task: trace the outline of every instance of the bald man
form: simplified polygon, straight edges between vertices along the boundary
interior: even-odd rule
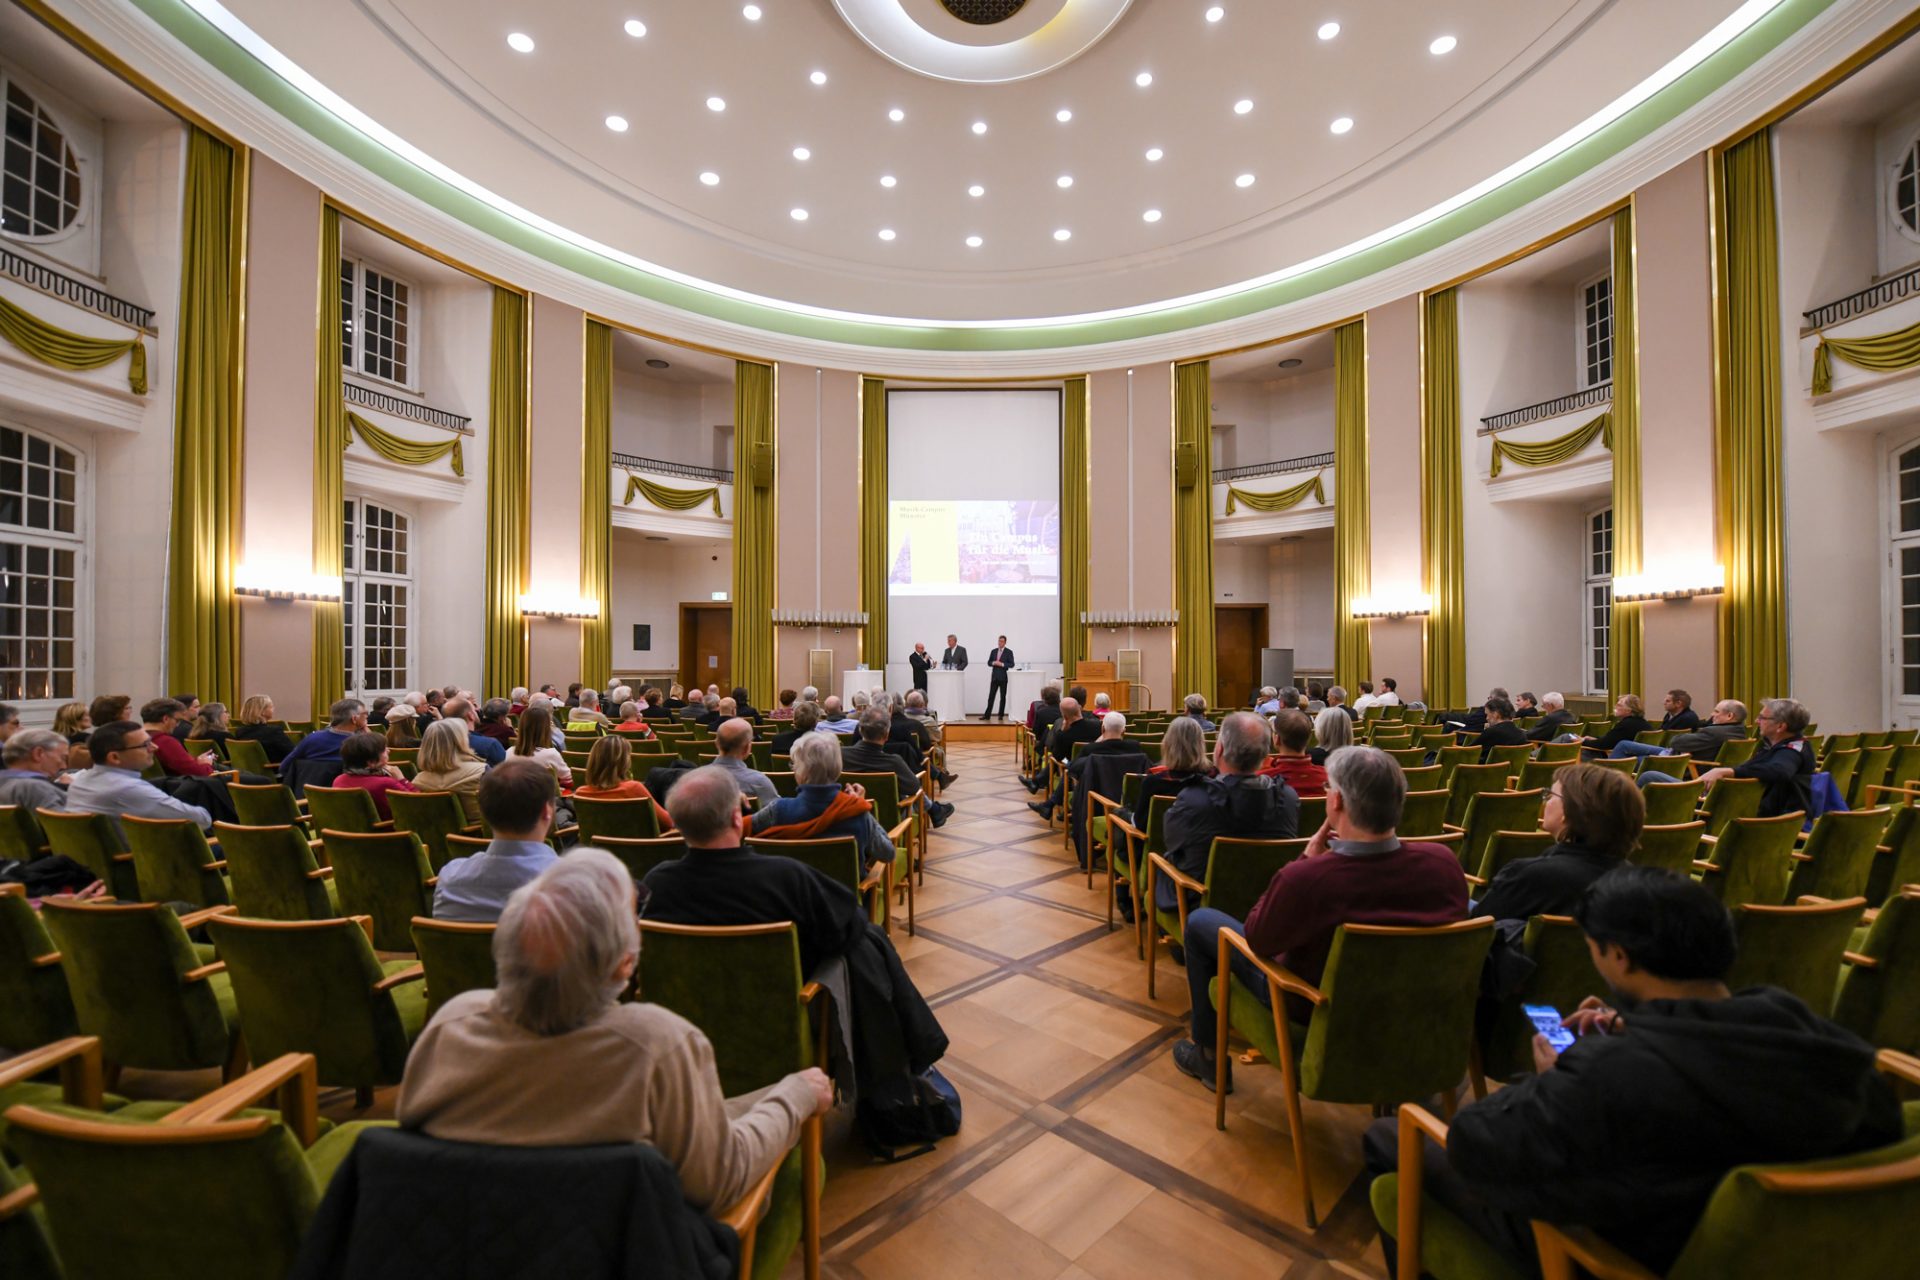
[[[716,765],[730,775],[742,792],[755,796],[762,807],[774,804],[779,794],[770,779],[747,763],[753,742],[753,727],[746,719],[732,718],[722,722],[715,732],[715,744],[719,754]]]

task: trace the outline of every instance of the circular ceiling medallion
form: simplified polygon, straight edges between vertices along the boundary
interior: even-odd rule
[[[970,24],[985,26],[1004,22],[1019,12],[1027,0],[941,0],[944,8],[955,17]]]
[[[902,67],[933,78],[970,83],[1005,83],[1041,75],[1073,60],[1109,33],[1134,0],[831,0],[843,20],[874,50]]]

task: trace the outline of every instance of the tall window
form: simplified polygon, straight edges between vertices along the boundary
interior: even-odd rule
[[[1611,279],[1610,274],[1586,283],[1580,290],[1581,335],[1580,362],[1583,389],[1612,381],[1613,317]]]
[[[344,562],[343,585],[344,648],[347,660],[346,687],[357,696],[403,693],[410,681],[414,587],[411,575],[410,516],[366,499],[350,498],[344,503]]]
[[[1889,559],[1892,663],[1891,682],[1896,717],[1904,720],[1920,708],[1920,442],[1898,452],[1893,459],[1893,502]]]
[[[413,346],[412,285],[360,260],[342,259],[340,267],[342,326],[341,340],[343,365],[354,372],[410,388],[415,387],[410,356]]]
[[[82,211],[82,187],[78,158],[64,131],[57,125],[47,110],[18,83],[6,76],[4,132],[0,132],[0,232],[20,239],[42,239],[58,236],[73,226]]]
[[[1613,574],[1613,514],[1610,507],[1589,514],[1587,521],[1587,547],[1583,602],[1587,660],[1586,689],[1587,694],[1600,694],[1608,691],[1612,602],[1611,585]]]
[[[0,425],[0,700],[11,702],[72,698],[80,684],[80,637],[84,522],[80,507],[81,461],[74,451],[33,432]]]

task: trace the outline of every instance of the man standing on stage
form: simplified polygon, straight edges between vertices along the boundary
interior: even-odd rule
[[[950,633],[947,637],[947,646],[941,659],[942,667],[963,671],[969,663],[966,648],[957,644],[957,636]]]
[[[1008,674],[1015,662],[1013,651],[1005,647],[1007,637],[1002,635],[998,637],[998,645],[990,653],[990,683],[987,707],[982,719],[991,719],[994,714],[994,699],[997,693],[1000,705],[999,718],[1005,720],[1008,683]]]
[[[923,642],[916,642],[913,652],[909,656],[909,662],[912,669],[913,688],[924,693],[928,690],[928,678],[927,673],[933,664]]]

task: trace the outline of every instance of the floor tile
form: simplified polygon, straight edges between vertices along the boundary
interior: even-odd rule
[[[871,1280],[903,1280],[907,1277],[938,1276],[945,1280],[1057,1280],[1071,1261],[965,1191],[961,1192],[860,1255],[855,1262],[858,1274]]]
[[[1085,918],[1050,907],[1011,898],[993,898],[943,914],[938,921],[938,931],[1012,959],[1020,959],[1097,927]]]
[[[1120,1222],[1127,1213],[1154,1191],[1152,1186],[1053,1134],[1044,1134],[970,1186],[971,1194],[1067,1258],[1076,1258]]]

